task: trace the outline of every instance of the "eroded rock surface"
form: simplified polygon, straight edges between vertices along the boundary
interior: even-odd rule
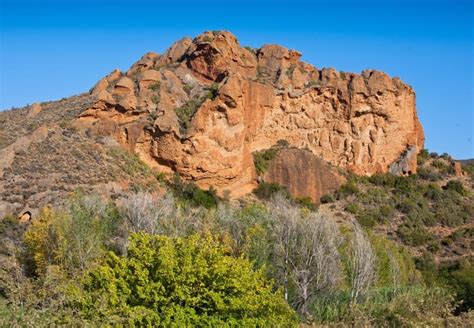
[[[339,72],[331,68],[318,69],[301,61],[299,52],[275,45],[266,45],[258,49],[243,48],[230,32],[206,32],[194,39],[184,38],[176,43],[164,54],[147,53],[125,73],[115,71],[97,83],[92,92],[98,100],[75,121],[76,128],[88,129],[100,135],[112,136],[128,149],[135,152],[151,166],[165,172],[177,172],[184,178],[193,180],[203,188],[214,186],[219,192],[230,191],[233,198],[252,190],[257,180],[251,152],[269,148],[279,140],[286,140],[294,148],[304,148],[324,161],[366,175],[388,171],[395,166],[404,172],[416,172],[416,160],[404,159],[404,154],[415,154],[423,148],[424,136],[416,111],[415,92],[398,78],[391,78],[381,71],[366,70],[359,74]],[[319,193],[314,189],[311,195]]]

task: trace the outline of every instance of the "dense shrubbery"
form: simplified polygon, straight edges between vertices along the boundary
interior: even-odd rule
[[[297,317],[284,300],[280,291],[274,292],[271,282],[267,280],[261,270],[253,271],[251,262],[242,257],[236,258],[231,256],[231,249],[221,242],[209,236],[192,235],[185,238],[174,238],[141,234],[136,234],[131,237],[127,257],[120,257],[111,253],[103,265],[87,273],[83,278],[81,288],[77,290],[77,299],[73,303],[84,319],[94,324],[167,327],[172,326],[279,326],[290,327],[296,325]]]
[[[450,253],[454,259],[469,252],[472,237],[469,226],[474,216],[474,197],[464,178],[453,177],[454,167],[452,158],[447,153],[440,156],[423,151],[418,158],[418,174],[404,177],[387,174],[378,174],[368,177],[349,175],[347,184],[334,194],[346,212],[356,217],[359,223],[368,228],[382,225],[390,231],[396,230],[397,236],[402,243],[437,256],[449,258]],[[462,302],[455,307],[456,313],[466,312],[473,309],[473,299],[467,294],[472,292],[474,277],[471,263],[472,259],[468,255],[467,260],[457,260],[450,265],[433,263],[433,267],[422,265],[425,261],[418,262],[418,267],[423,273],[424,279],[433,288],[440,286],[446,288],[456,296],[456,300]],[[339,316],[344,316],[344,306],[338,310],[330,309]],[[440,238],[437,231],[451,231],[448,236]],[[328,195],[323,198],[323,203],[331,202],[332,198]],[[397,325],[403,325],[400,321]]]
[[[431,177],[422,177],[414,175],[406,177],[395,176],[390,174],[377,174],[368,178],[360,177],[350,177],[348,183],[341,187],[335,194],[338,199],[346,199],[348,203],[345,207],[346,211],[355,215],[361,224],[367,227],[372,227],[377,224],[388,223],[398,212],[403,218],[404,223],[399,230],[399,234],[402,239],[413,245],[420,245],[425,244],[431,240],[424,226],[442,225],[454,227],[466,223],[474,214],[474,207],[472,197],[463,185],[461,181],[451,180],[441,189],[438,184],[433,183]]]

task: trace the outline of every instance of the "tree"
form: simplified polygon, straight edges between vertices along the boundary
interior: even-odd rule
[[[156,234],[160,233],[162,222],[159,220],[163,220],[175,214],[176,208],[174,197],[170,194],[166,194],[163,198],[159,199],[154,198],[151,194],[144,192],[139,192],[134,194],[130,194],[123,202],[121,207],[121,211],[126,223],[126,230],[130,233],[142,231],[152,234]]]
[[[364,296],[372,285],[375,280],[376,266],[375,267],[376,260],[376,256],[371,244],[361,226],[355,221],[353,223],[353,238],[351,244],[349,267],[349,275],[351,283],[351,291],[350,295],[351,299],[351,303],[354,303]]]
[[[96,196],[87,196],[76,194],[68,202],[67,207],[62,210],[54,210],[50,208],[44,208],[36,220],[34,220],[24,236],[27,253],[27,257],[31,258],[34,272],[39,275],[44,275],[50,265],[59,266],[70,274],[74,274],[78,271],[83,271],[103,253],[105,241],[113,225],[113,218],[107,206]]]
[[[210,236],[168,237],[139,233],[131,235],[127,258],[110,253],[103,265],[87,273],[82,280],[82,289],[78,290],[73,304],[83,316],[96,324],[103,322],[110,324],[140,326],[286,326],[294,326],[298,322],[295,314],[284,300],[280,291],[274,291],[272,282],[267,280],[261,270],[253,271],[251,262],[244,258],[230,256],[230,247]]]
[[[292,303],[302,315],[307,316],[308,308],[315,296],[322,296],[336,287],[341,277],[341,260],[337,249],[341,242],[341,238],[335,221],[316,213],[312,213],[307,217],[303,217],[298,208],[293,205],[285,198],[279,195],[273,199],[271,210],[276,219],[275,232],[276,243],[275,256],[274,260],[280,270],[280,277],[285,288],[285,296],[288,300],[288,291],[290,284],[296,286],[296,292]]]

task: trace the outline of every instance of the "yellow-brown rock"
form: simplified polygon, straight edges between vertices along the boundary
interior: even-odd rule
[[[228,191],[235,197],[247,192],[256,185],[257,179],[252,157],[254,151],[270,148],[280,140],[285,140],[294,148],[305,149],[325,162],[365,175],[391,171],[398,174],[416,173],[416,154],[423,148],[424,136],[416,111],[415,91],[397,78],[391,78],[383,72],[367,70],[360,74],[342,73],[330,68],[318,69],[300,61],[301,53],[275,45],[268,45],[258,49],[243,48],[230,32],[206,32],[194,39],[185,38],[177,42],[163,56],[149,52],[124,75],[116,74],[101,80],[92,92],[101,96],[78,120],[76,127],[87,127],[100,134],[110,135],[125,146],[139,154],[148,164],[167,172],[173,171],[205,188],[213,186],[220,192]],[[308,187],[315,199],[320,193],[320,188]]]

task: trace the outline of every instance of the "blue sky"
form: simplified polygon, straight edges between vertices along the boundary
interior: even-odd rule
[[[342,71],[359,72],[367,68],[382,70],[393,76],[397,76],[413,87],[417,94],[418,113],[426,133],[426,147],[432,151],[447,152],[458,158],[474,158],[473,43],[473,1],[442,0],[314,1],[182,1],[100,0],[93,1],[1,0],[0,85],[0,108],[5,109],[35,102],[58,99],[86,91],[100,78],[116,68],[125,70],[147,51],[162,52],[175,41],[184,36],[195,36],[206,30],[226,29],[234,33],[242,44],[256,47],[273,42],[303,52],[303,60],[319,67],[333,67]]]

